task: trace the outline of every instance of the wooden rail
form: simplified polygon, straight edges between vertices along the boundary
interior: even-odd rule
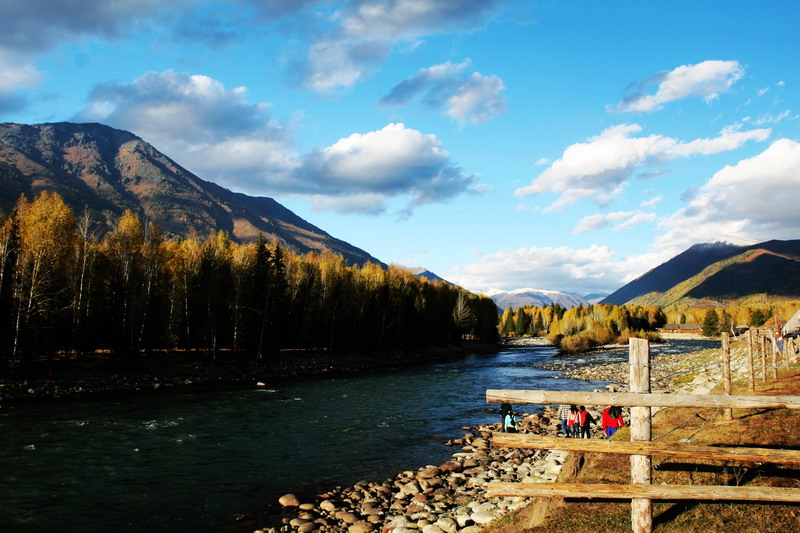
[[[551,437],[516,433],[493,433],[491,444],[495,447],[560,450],[590,453],[607,453],[625,455],[635,455],[666,456],[689,459],[754,462],[800,465],[800,450],[792,450],[739,447],[724,447],[643,441],[633,442],[613,440],[574,439]]]
[[[711,500],[793,502],[800,501],[800,488],[787,488],[760,486],[719,486],[697,485],[596,484],[574,483],[524,483],[490,482],[487,489],[487,497],[551,497],[574,498],[640,499],[661,500]]]
[[[486,401],[490,403],[551,404],[567,404],[600,406],[605,405],[613,405],[635,407],[682,407],[705,408],[777,408],[800,409],[800,396],[759,396],[735,395],[653,394],[621,393],[538,390],[486,390]]]

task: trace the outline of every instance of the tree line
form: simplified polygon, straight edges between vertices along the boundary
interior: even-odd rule
[[[327,251],[300,256],[260,237],[254,243],[236,243],[223,231],[204,238],[165,239],[159,228],[126,210],[114,230],[102,235],[87,210],[77,217],[56,193],[43,192],[31,201],[22,196],[9,216],[0,215],[0,365],[5,368],[27,364],[41,356],[109,350],[114,356],[129,357],[151,350],[187,350],[216,359],[226,352],[238,352],[260,360],[283,348],[367,351],[441,345],[460,342],[465,336],[491,342],[497,341],[497,311],[493,301],[448,284],[420,279],[405,269],[369,263],[350,267],[341,256]]]
[[[606,344],[627,342],[628,338],[633,336],[653,339],[657,338],[655,331],[666,323],[666,316],[660,306],[647,306],[600,304],[585,306],[578,306],[566,309],[556,303],[546,306],[524,306],[515,310],[511,308],[505,311],[501,319],[501,334],[506,335],[525,335],[545,337],[560,349],[566,352],[581,352]]]

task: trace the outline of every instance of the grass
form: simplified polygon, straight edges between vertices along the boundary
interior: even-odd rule
[[[663,442],[677,442],[689,438],[694,444],[800,449],[800,412],[784,409],[748,409],[734,410],[734,421],[726,421],[723,412],[712,409],[672,408],[661,411],[653,420],[653,439]],[[784,533],[800,531],[800,504],[779,504],[747,502],[653,501],[654,532],[689,532]],[[800,487],[800,467],[768,464],[677,459],[653,457],[653,483],[676,485],[712,485],[790,487]],[[533,512],[525,508],[512,515],[510,522],[505,520],[487,529],[488,533],[560,533],[564,531],[600,533],[631,531],[630,502],[623,500],[604,501],[568,500],[551,508],[542,526],[530,527]],[[576,475],[559,478],[560,482],[605,483],[630,483],[630,461],[627,456],[606,454],[584,454],[583,465]],[[778,382],[764,385],[758,380],[756,393],[764,395],[800,395],[800,370],[781,371]],[[740,382],[738,390],[735,383],[733,394],[748,394],[746,382]],[[619,431],[615,439],[629,440],[628,428]]]

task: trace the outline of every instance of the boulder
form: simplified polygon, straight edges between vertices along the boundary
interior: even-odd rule
[[[283,507],[299,507],[300,502],[296,495],[292,494],[285,494],[279,498],[279,504]]]

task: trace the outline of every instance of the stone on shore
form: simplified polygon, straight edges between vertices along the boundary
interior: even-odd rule
[[[283,507],[300,507],[300,502],[296,495],[290,493],[284,495],[279,498],[279,504]]]

